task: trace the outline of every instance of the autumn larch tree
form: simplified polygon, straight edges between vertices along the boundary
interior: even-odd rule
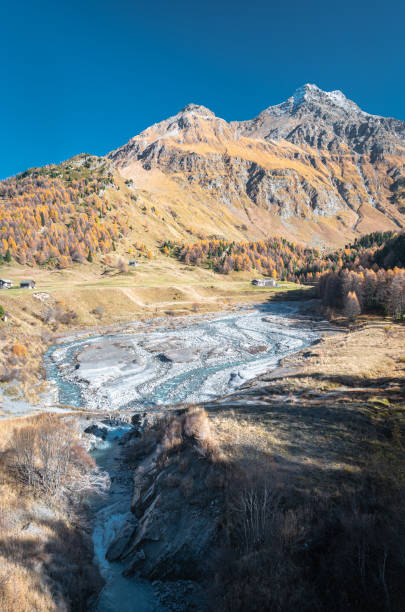
[[[350,322],[354,322],[361,313],[361,309],[357,295],[354,291],[349,291],[345,299],[344,313]]]

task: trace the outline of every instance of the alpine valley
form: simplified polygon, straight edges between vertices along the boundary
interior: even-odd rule
[[[27,170],[0,183],[0,612],[403,612],[405,608],[405,188],[405,121],[367,114],[339,91],[326,92],[307,83],[281,104],[265,109],[253,120],[227,122],[203,106],[189,104],[175,116],[153,125],[104,157],[81,153],[64,162]]]

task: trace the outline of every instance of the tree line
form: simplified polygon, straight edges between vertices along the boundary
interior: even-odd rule
[[[380,269],[376,272],[372,269],[365,269],[361,268],[357,271],[351,271],[344,269],[337,272],[331,272],[322,276],[318,285],[319,293],[325,308],[344,310],[349,319],[354,319],[363,312],[370,312],[375,311],[390,315],[400,320],[405,314],[405,268],[395,268],[391,270]]]
[[[393,256],[391,253],[394,247],[386,247],[390,244],[396,245],[397,234],[390,232],[376,232],[362,236],[343,248],[328,252],[313,248],[304,247],[280,237],[272,237],[262,241],[242,242],[228,241],[223,239],[203,240],[193,244],[179,245],[170,241],[163,242],[161,249],[164,254],[178,258],[186,264],[207,267],[223,274],[228,274],[233,271],[248,271],[255,270],[260,274],[300,283],[315,283],[327,272],[337,272],[342,269],[356,270],[360,267],[368,268],[374,265],[375,269],[383,267],[384,261],[388,264],[399,261],[398,255]],[[374,260],[379,255],[380,260]],[[378,254],[382,248],[382,255]],[[403,265],[405,268],[405,257]]]
[[[349,319],[355,319],[360,313],[376,311],[401,319],[405,313],[405,232],[397,233],[387,232],[364,236],[354,243],[359,253],[352,261],[348,261],[336,271],[330,271],[320,277],[318,285],[319,293],[325,308],[344,310]],[[370,247],[370,236],[375,238],[374,245]],[[373,248],[377,242],[379,248]]]
[[[317,249],[303,247],[279,237],[274,237],[264,240],[249,242],[237,242],[218,239],[210,240],[202,240],[196,243],[188,245],[179,245],[169,242],[165,242],[162,247],[163,253],[175,256],[188,265],[194,265],[207,267],[221,274],[228,274],[233,271],[246,271],[255,270],[259,273],[284,280],[297,280],[308,281],[312,280],[323,270],[320,253]]]

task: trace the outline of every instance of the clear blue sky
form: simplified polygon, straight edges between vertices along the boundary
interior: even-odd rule
[[[214,0],[194,1],[60,0],[4,0],[0,9],[2,28],[0,43],[2,87],[0,98],[0,125],[2,141],[0,157],[0,177],[4,178],[30,167],[63,160],[83,151],[102,155],[119,146],[150,125],[176,113],[189,102],[203,104],[228,121],[252,118],[266,107],[283,101],[299,86],[307,82],[314,83],[326,90],[340,89],[368,112],[405,119],[404,41],[405,3],[401,0],[343,0],[339,3],[313,0],[265,1]]]

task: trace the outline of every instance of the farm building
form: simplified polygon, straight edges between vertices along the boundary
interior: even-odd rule
[[[33,280],[22,280],[20,283],[20,288],[33,289],[35,288],[35,281]]]
[[[5,279],[0,279],[0,289],[10,289],[12,286],[13,288],[13,283],[11,280]]]
[[[276,287],[277,285],[276,280],[274,279],[254,279],[252,282],[253,285],[261,286]]]
[[[136,267],[138,264],[138,262],[134,261],[130,261],[129,264],[129,266],[134,267]]]

